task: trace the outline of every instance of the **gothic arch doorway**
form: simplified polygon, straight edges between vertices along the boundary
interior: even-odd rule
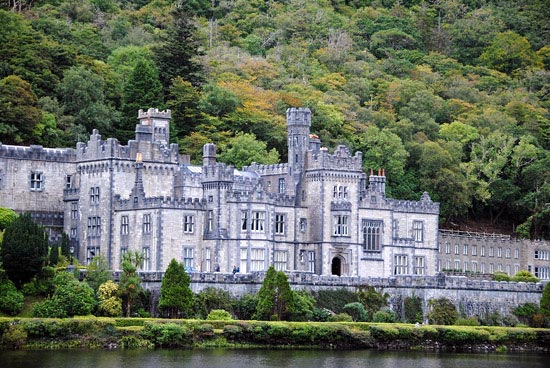
[[[331,268],[331,274],[334,275],[341,276],[342,274],[342,260],[341,258],[337,256],[332,259]]]

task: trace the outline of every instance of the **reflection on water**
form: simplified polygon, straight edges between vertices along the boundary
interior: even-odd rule
[[[537,354],[465,354],[402,352],[381,352],[369,350],[354,351],[306,350],[240,350],[207,349],[203,350],[157,350],[105,351],[101,350],[87,351],[0,351],[0,364],[2,368],[29,368],[33,367],[70,368],[107,368],[111,367],[124,368],[171,368],[175,367],[196,368],[288,367],[311,368],[331,368],[335,367],[358,368],[372,367],[381,368],[407,367],[436,368],[461,368],[466,367],[505,368],[539,368],[548,367],[547,355]]]

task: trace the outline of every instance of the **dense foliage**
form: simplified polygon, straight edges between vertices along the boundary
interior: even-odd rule
[[[159,308],[164,315],[170,318],[178,318],[186,316],[189,316],[192,304],[193,304],[193,294],[190,288],[190,277],[186,272],[182,264],[173,259],[172,259],[163,277],[160,293]]]
[[[217,1],[203,0],[131,0],[45,0],[1,3],[0,8],[0,141],[5,144],[73,145],[97,127],[103,136],[115,136],[123,141],[131,136],[138,107],[170,107],[173,111],[173,140],[198,163],[203,143],[216,142],[223,157],[241,167],[261,154],[268,161],[286,158],[284,112],[290,106],[307,106],[313,111],[313,130],[330,148],[342,143],[364,152],[364,168],[386,168],[389,196],[418,199],[424,190],[442,204],[442,219],[447,227],[478,223],[523,237],[550,237],[550,112],[549,88],[550,80],[550,9],[543,0],[428,1],[256,0]],[[242,153],[242,143],[255,149],[247,156]]]

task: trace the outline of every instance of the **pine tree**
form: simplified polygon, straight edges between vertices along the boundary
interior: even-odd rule
[[[293,299],[293,293],[290,287],[287,276],[281,271],[276,272],[272,265],[268,270],[259,292],[258,293],[258,302],[254,318],[261,320],[273,319],[282,320],[288,319],[293,310],[294,304]]]
[[[122,101],[122,108],[123,116],[116,136],[124,142],[133,138],[137,119],[138,109],[146,110],[150,108],[164,108],[162,86],[160,82],[157,69],[153,63],[139,59],[124,86]]]
[[[166,271],[162,280],[160,300],[159,301],[159,309],[170,318],[176,318],[188,315],[192,304],[193,294],[189,286],[190,284],[190,278],[186,272],[182,264],[178,262],[173,258]]]
[[[5,230],[1,249],[2,263],[8,277],[19,287],[28,281],[34,276],[40,272],[48,256],[48,237],[43,227],[35,223],[31,218],[29,214],[24,214],[15,219]]]
[[[132,306],[137,300],[143,289],[141,285],[141,281],[137,273],[137,268],[140,267],[143,261],[143,255],[136,251],[131,251],[123,254],[122,266],[123,272],[120,278],[119,288],[125,304],[126,317],[130,317]]]
[[[158,47],[153,50],[155,52],[162,83],[167,92],[174,78],[179,76],[197,86],[201,84],[204,79],[202,65],[195,60],[196,57],[201,55],[200,48],[200,44],[196,37],[196,25],[195,27],[190,1],[186,0],[180,0],[174,8],[171,13],[173,20],[162,43]]]
[[[167,102],[167,107],[172,110],[172,117],[170,130],[172,138],[182,138],[194,131],[196,126],[206,122],[205,114],[201,111],[199,105],[201,97],[198,89],[189,82],[180,77],[175,77],[170,87],[170,98]]]

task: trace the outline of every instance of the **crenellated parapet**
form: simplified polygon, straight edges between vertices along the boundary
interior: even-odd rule
[[[439,202],[433,202],[427,193],[425,191],[420,201],[403,200],[399,200],[385,197],[382,193],[377,191],[367,190],[361,199],[359,205],[360,208],[390,210],[398,212],[415,213],[439,214],[440,206]]]
[[[145,197],[137,203],[131,199],[122,199],[118,194],[115,198],[115,202],[114,207],[116,211],[149,209],[176,209],[199,210],[204,210],[206,207],[206,200],[198,198],[175,198],[162,196],[158,197]]]
[[[221,163],[216,163],[215,165],[207,166],[203,166],[202,171],[202,182],[207,183],[219,181],[224,182],[234,182],[234,167]]]
[[[288,163],[283,163],[266,165],[258,164],[254,162],[249,166],[245,166],[241,169],[244,171],[251,171],[256,173],[261,176],[272,175],[284,175],[288,174]]]
[[[351,155],[349,149],[341,144],[331,155],[327,150],[322,149],[317,153],[310,151],[308,154],[308,170],[316,169],[350,171],[362,171],[362,159],[363,155],[361,151],[356,152],[354,156]]]
[[[23,146],[4,145],[0,143],[0,158],[9,158],[27,160],[35,160],[57,162],[74,162],[76,158],[75,150],[71,148],[45,148],[39,145]]]

